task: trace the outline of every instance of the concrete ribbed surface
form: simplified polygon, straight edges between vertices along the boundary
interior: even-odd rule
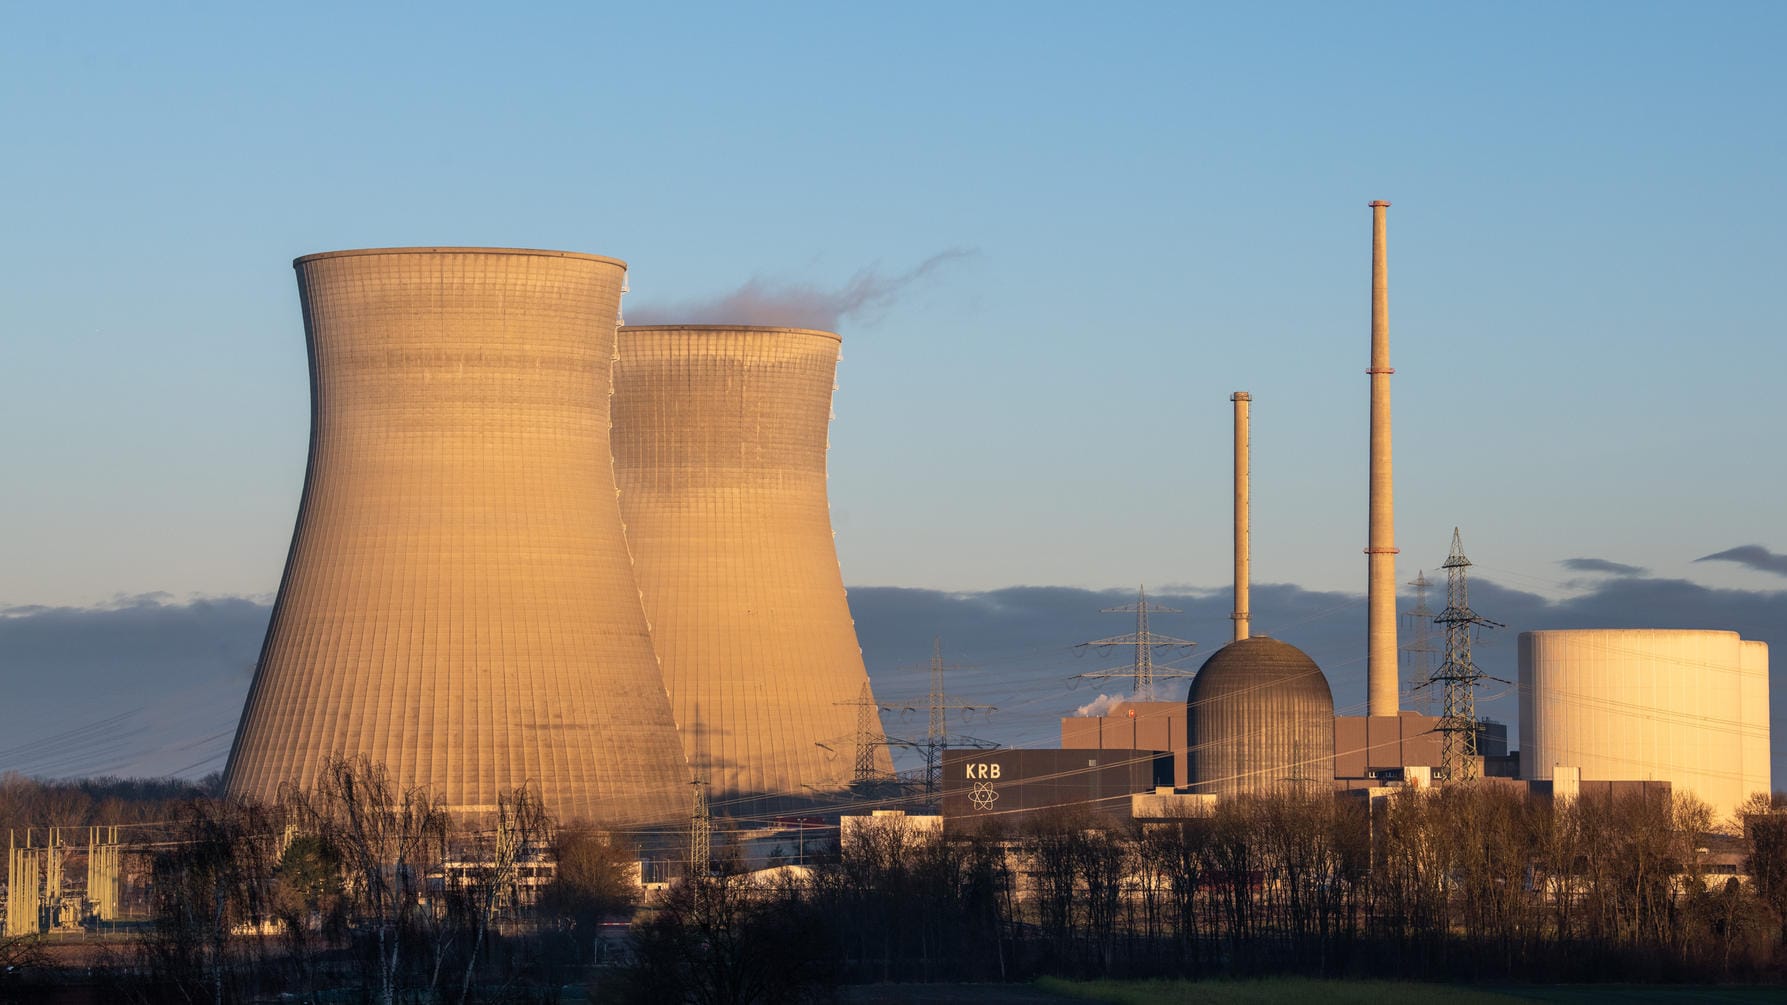
[[[230,792],[271,799],[283,782],[312,783],[328,755],[363,755],[384,764],[399,784],[428,786],[461,812],[492,806],[503,790],[534,782],[555,815],[622,825],[687,816],[688,775],[630,567],[607,450],[614,322],[624,267],[611,259],[495,249],[386,249],[307,257],[296,263],[312,370],[313,425],[308,472],[294,539],[261,659],[225,777]]]
[[[630,547],[661,665],[691,764],[708,778],[717,811],[759,812],[837,792],[849,784],[853,773],[857,711],[853,706],[867,680],[837,561],[826,494],[826,449],[839,339],[833,334],[793,329],[631,325],[620,329],[613,405],[615,466]],[[892,767],[885,747],[875,747],[875,765],[884,773]],[[872,717],[875,741],[881,739],[878,715]]]

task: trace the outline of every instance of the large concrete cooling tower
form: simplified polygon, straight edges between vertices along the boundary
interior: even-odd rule
[[[747,814],[824,798],[848,786],[858,768],[884,774],[892,769],[876,715],[868,709],[869,743],[858,748],[859,700],[868,697],[867,679],[835,552],[825,488],[828,425],[840,339],[833,333],[788,328],[692,326],[627,326],[620,328],[613,403],[615,468],[634,565],[665,679],[693,770],[707,780],[717,807]]]
[[[397,784],[425,786],[468,815],[493,807],[502,791],[533,782],[556,816],[625,825],[686,815],[689,778],[631,570],[608,452],[611,359],[623,262],[588,255],[504,249],[415,248],[350,251],[308,256],[295,261],[311,363],[312,429],[307,475],[293,542],[261,657],[226,772],[228,791],[268,800],[287,781],[307,786],[330,755],[363,755],[384,764]]]

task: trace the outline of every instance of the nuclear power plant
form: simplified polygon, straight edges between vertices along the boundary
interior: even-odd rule
[[[306,479],[288,561],[224,779],[230,793],[265,799],[314,783],[331,757],[362,757],[384,765],[398,786],[424,786],[461,814],[486,813],[517,786],[535,786],[554,816],[620,826],[690,821],[691,848],[704,848],[708,814],[755,819],[841,806],[894,775],[834,547],[825,474],[840,336],[824,330],[715,324],[618,325],[625,264],[593,255],[508,249],[408,248],[314,254],[295,261],[311,366],[312,430]],[[1724,631],[1547,630],[1520,634],[1519,750],[1510,750],[1505,725],[1476,716],[1475,632],[1498,625],[1470,609],[1460,537],[1447,561],[1446,658],[1406,684],[1445,691],[1443,716],[1404,710],[1399,667],[1385,200],[1371,202],[1365,669],[1364,715],[1339,715],[1327,675],[1302,649],[1260,631],[1251,588],[1251,392],[1233,393],[1233,637],[1195,671],[1161,669],[1163,679],[1192,677],[1184,701],[1153,701],[1153,645],[1191,645],[1147,630],[1147,612],[1178,613],[1137,601],[1135,695],[1108,715],[1063,718],[1058,749],[936,756],[944,815],[992,818],[1070,805],[1145,818],[1280,791],[1380,794],[1395,786],[1487,780],[1550,797],[1671,790],[1703,798],[1723,817],[1768,783],[1767,646]],[[950,707],[934,665],[931,712]]]
[[[613,454],[628,542],[663,676],[691,766],[718,803],[742,812],[766,812],[822,794],[841,794],[854,780],[887,777],[893,769],[885,744],[857,750],[857,703],[869,686],[833,542],[826,486],[828,432],[840,338],[829,332],[788,328],[667,325],[620,327],[613,402]]]

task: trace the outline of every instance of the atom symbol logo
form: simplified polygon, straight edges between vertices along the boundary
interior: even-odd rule
[[[989,811],[1000,796],[988,782],[975,782],[971,791],[969,798],[972,805],[977,811]]]

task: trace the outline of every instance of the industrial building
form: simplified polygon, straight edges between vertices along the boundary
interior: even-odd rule
[[[1728,631],[1631,629],[1530,631],[1519,635],[1520,734],[1523,777],[1550,780],[1557,765],[1578,769],[1583,783],[1613,779],[1661,780],[1708,803],[1720,819],[1729,819],[1748,795],[1770,791],[1767,645]]]
[[[1396,716],[1337,716],[1334,721],[1334,775],[1338,782],[1348,787],[1367,786],[1388,773],[1411,765],[1438,766],[1442,759],[1442,717],[1404,710]],[[1480,754],[1476,777],[1513,777],[1518,774],[1514,757],[1508,750],[1507,724],[1481,718],[1476,725],[1475,745]]]
[[[1106,714],[1097,716],[1079,715],[1064,717],[1060,720],[1060,745],[1063,749],[1082,750],[1144,750],[1169,752],[1173,757],[1173,785],[1180,788],[1189,785],[1189,765],[1187,756],[1186,707],[1184,701],[1124,701],[1112,706]]]
[[[663,676],[692,769],[706,783],[714,806],[736,814],[774,812],[793,804],[840,796],[855,778],[886,777],[892,770],[847,601],[833,540],[826,486],[828,430],[841,339],[831,332],[787,328],[678,325],[620,327],[612,404],[614,467],[634,570]]]
[[[942,812],[945,819],[966,824],[1012,826],[1041,811],[1062,810],[1125,819],[1130,816],[1132,794],[1172,787],[1172,756],[1162,751],[1116,751],[1037,749],[948,750],[942,756]]]
[[[312,785],[330,756],[362,756],[383,765],[399,787],[425,786],[461,814],[488,812],[506,791],[531,783],[555,816],[618,825],[687,817],[689,775],[633,576],[608,448],[614,334],[625,263],[593,255],[511,249],[399,248],[335,252],[298,258],[296,269],[311,367],[312,429],[305,483],[289,556],[224,780],[230,794],[272,801],[285,783]]]

